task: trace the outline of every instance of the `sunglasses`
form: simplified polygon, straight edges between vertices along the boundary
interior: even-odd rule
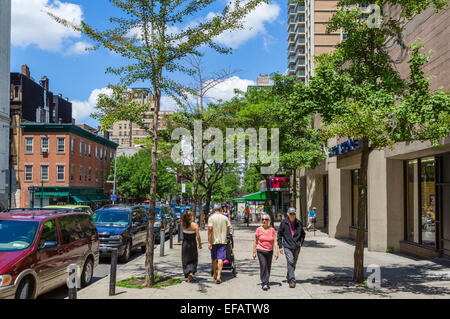
[[[262,221],[268,221],[270,219],[266,218],[263,218]]]

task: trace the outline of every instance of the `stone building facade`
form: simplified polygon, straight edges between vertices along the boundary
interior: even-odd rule
[[[9,132],[10,118],[9,105],[10,61],[11,17],[11,0],[2,0],[0,3],[0,208],[8,208],[8,196],[10,192],[9,171]]]

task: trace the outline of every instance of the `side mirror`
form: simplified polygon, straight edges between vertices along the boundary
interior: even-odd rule
[[[39,247],[39,250],[43,250],[57,248],[58,244],[56,241],[45,241],[43,245]]]

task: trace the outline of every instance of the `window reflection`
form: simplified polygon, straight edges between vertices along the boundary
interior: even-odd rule
[[[433,247],[436,247],[436,225],[435,214],[436,210],[435,177],[435,158],[425,158],[421,160],[421,212],[422,234],[422,244]]]

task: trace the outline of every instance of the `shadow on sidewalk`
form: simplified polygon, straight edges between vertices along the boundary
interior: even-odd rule
[[[382,281],[380,289],[373,289],[359,286],[351,281],[353,273],[353,268],[347,267],[341,267],[319,266],[320,272],[332,273],[332,275],[324,276],[318,276],[305,280],[296,280],[297,284],[309,283],[315,285],[336,287],[340,287],[329,292],[338,294],[355,293],[370,296],[388,297],[391,293],[408,293],[432,296],[442,295],[441,296],[450,295],[450,288],[443,286],[445,282],[448,286],[450,282],[448,263],[444,261],[440,261],[432,265],[394,265],[386,267],[381,267],[381,279]],[[426,284],[432,282],[442,282],[442,286],[427,286]],[[370,274],[366,273],[366,277]]]

